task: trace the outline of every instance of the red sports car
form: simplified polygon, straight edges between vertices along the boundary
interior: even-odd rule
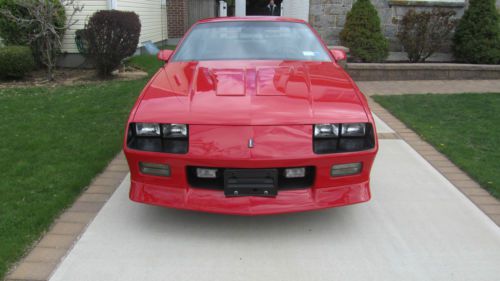
[[[174,52],[166,50],[159,52],[158,57],[166,63],[147,84],[131,112],[126,129],[124,148],[131,174],[130,199],[137,202],[176,208],[227,214],[256,215],[305,211],[365,202],[370,199],[369,176],[378,147],[374,121],[365,98],[348,75],[336,62],[345,59],[345,52],[328,49],[315,31],[305,21],[279,17],[247,17],[243,18],[219,18],[199,21],[189,31]]]

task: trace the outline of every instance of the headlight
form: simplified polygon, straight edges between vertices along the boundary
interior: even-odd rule
[[[163,126],[162,124],[163,132],[163,137],[168,138],[186,138],[188,135],[188,128],[186,124],[164,124]]]
[[[184,154],[188,153],[189,145],[189,125],[185,124],[169,124],[147,123],[130,123],[128,130],[127,141],[127,146],[132,149],[144,151],[178,154]]]
[[[370,149],[375,146],[375,139],[373,127],[371,123],[338,123],[334,124],[318,124],[314,125],[313,151],[317,154],[322,154],[359,151]]]
[[[159,124],[153,123],[137,123],[135,127],[136,129],[136,134],[137,136],[146,137],[157,137],[161,135],[160,126]]]
[[[339,133],[339,125],[337,124],[318,124],[314,126],[314,137],[319,138],[334,138],[338,137]]]
[[[364,123],[352,123],[348,124],[342,124],[342,126],[341,133],[342,137],[360,137],[365,135],[366,129],[366,124]]]

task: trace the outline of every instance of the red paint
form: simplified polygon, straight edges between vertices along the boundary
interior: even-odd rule
[[[370,172],[378,147],[367,151],[321,155],[314,154],[312,148],[312,124],[366,122],[375,124],[365,98],[343,69],[334,62],[276,61],[202,61],[198,62],[174,62],[165,64],[146,86],[131,113],[129,122],[175,123],[189,123],[189,152],[184,155],[146,152],[128,149],[125,142],[124,149],[131,170],[131,184],[130,197],[133,201],[176,208],[222,213],[248,215],[257,215],[311,210],[364,202],[370,199],[369,180]],[[309,189],[280,191],[276,198],[248,197],[225,198],[223,191],[193,188],[187,182],[186,169],[187,165],[194,166],[234,168],[262,168],[312,166],[316,167],[315,183]],[[167,178],[143,175],[138,170],[138,161],[170,164],[172,176]],[[329,175],[332,164],[363,162],[363,172],[358,175],[334,178]],[[199,22],[241,20],[303,21],[278,17],[253,17],[249,18],[223,18],[203,20]],[[250,149],[247,144],[250,138],[254,139],[255,147]]]

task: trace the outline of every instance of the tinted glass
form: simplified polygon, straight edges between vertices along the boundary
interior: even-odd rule
[[[279,22],[233,21],[235,22],[223,22],[199,24],[190,32],[175,55],[172,61],[226,60],[289,60],[312,61],[331,61],[327,52],[309,27],[303,23]]]

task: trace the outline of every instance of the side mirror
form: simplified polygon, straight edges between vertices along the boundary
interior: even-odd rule
[[[347,59],[347,55],[345,51],[340,49],[330,49],[330,51],[337,62],[346,61]]]
[[[170,50],[160,50],[157,55],[157,58],[162,61],[167,62],[169,62],[168,61],[172,55],[174,51]]]

